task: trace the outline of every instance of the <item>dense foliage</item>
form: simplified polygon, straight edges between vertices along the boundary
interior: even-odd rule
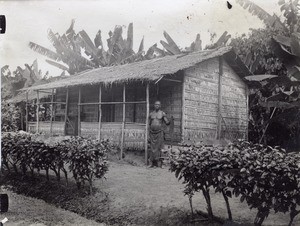
[[[85,139],[78,137],[74,137],[57,143],[52,145],[46,144],[45,142],[36,140],[32,135],[24,132],[18,132],[16,133],[3,133],[1,142],[2,152],[2,164],[10,173],[12,170],[16,173],[21,173],[25,176],[29,171],[32,177],[36,177],[35,172],[39,175],[41,170],[45,170],[47,179],[49,181],[49,171],[51,170],[55,173],[57,180],[60,180],[60,171],[64,173],[66,181],[68,181],[68,173],[72,173],[79,189],[85,182],[89,183],[90,191],[92,191],[92,183],[95,178],[102,178],[108,170],[108,164],[106,160],[107,156],[107,151],[109,148],[109,144],[105,141],[100,142],[96,140]]]
[[[5,101],[1,101],[1,131],[6,132],[17,131],[20,127],[21,122],[20,117],[20,109],[16,106],[14,104],[8,103]]]
[[[290,213],[290,221],[289,225],[291,225],[294,218],[300,211],[296,209],[300,204],[300,155],[295,153],[288,153],[283,149],[279,147],[273,147],[254,144],[244,141],[240,141],[224,147],[217,147],[200,145],[190,146],[183,149],[179,154],[172,156],[170,171],[175,172],[175,176],[185,184],[185,194],[191,198],[197,192],[202,192],[207,203],[208,214],[212,218],[213,216],[212,205],[210,197],[210,189],[222,194],[225,200],[230,221],[232,217],[228,198],[230,198],[234,195],[240,198],[240,202],[246,202],[250,208],[254,208],[258,210],[257,215],[254,221],[255,225],[261,225],[268,216],[271,210],[277,212]]]
[[[275,15],[271,15],[250,0],[236,0],[243,8],[261,19],[266,27],[262,29],[255,29],[251,30],[250,34],[234,38],[231,43],[235,50],[254,75],[251,79],[254,79],[254,83],[251,87],[249,101],[250,112],[249,133],[249,139],[254,142],[272,145],[281,145],[290,150],[295,150],[300,144],[300,128],[299,119],[300,111],[299,105],[300,95],[299,91],[300,83],[300,70],[299,64],[300,54],[299,50],[300,42],[299,28],[300,16],[298,9],[300,5],[298,0],[289,1],[281,0],[278,3],[283,16],[282,19]],[[262,79],[267,75],[273,75],[266,79]]]

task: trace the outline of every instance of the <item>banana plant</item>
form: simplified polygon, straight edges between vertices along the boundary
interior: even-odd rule
[[[49,58],[45,61],[53,66],[57,67],[62,70],[67,71],[72,75],[88,69],[123,64],[149,59],[163,55],[161,50],[155,45],[151,46],[145,54],[144,49],[144,36],[141,42],[137,53],[133,49],[133,23],[128,24],[127,37],[125,40],[122,36],[123,30],[122,26],[115,26],[114,31],[110,31],[108,34],[107,44],[108,50],[105,49],[103,44],[101,30],[98,31],[93,41],[84,29],[76,33],[74,30],[74,20],[72,20],[71,25],[63,35],[56,33],[49,29],[48,34],[48,38],[55,49],[55,51],[51,50],[32,42],[29,43],[29,47],[33,50]],[[86,56],[82,55],[82,49],[85,54]]]

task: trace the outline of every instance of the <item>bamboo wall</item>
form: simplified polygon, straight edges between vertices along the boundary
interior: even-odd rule
[[[52,131],[53,135],[64,135],[64,122],[60,122],[56,121],[52,123]],[[40,121],[39,124],[39,132],[46,134],[50,134],[50,121]],[[35,122],[29,122],[28,128],[28,132],[33,133],[37,132],[36,131],[37,123]]]
[[[219,90],[219,58],[215,58],[205,61],[198,65],[185,70],[184,93],[184,106],[183,135],[183,140],[199,141],[202,140],[212,140],[217,138],[218,128]],[[223,59],[223,74],[221,81],[221,115],[222,127],[221,138],[234,139],[244,137],[246,133],[245,126],[247,122],[247,112],[246,107],[247,103],[246,88],[245,84]]]
[[[145,125],[136,123],[126,123],[124,130],[124,148],[133,149],[144,150],[145,134]],[[101,125],[101,139],[108,139],[114,144],[119,146],[121,142],[121,138],[122,124],[121,122],[103,122]],[[89,122],[81,122],[81,132],[82,136],[87,137],[97,138],[98,130],[98,124]]]
[[[222,134],[221,136],[227,139],[233,140],[242,138],[246,138],[248,123],[247,93],[247,88],[245,83],[241,79],[224,60],[223,66],[222,89],[222,106],[221,113],[223,118],[222,123]]]
[[[218,117],[217,118],[218,110],[218,79],[219,73],[218,69],[219,67],[218,60],[219,59],[215,58],[204,62],[199,65],[189,68],[185,70],[184,95],[184,113],[183,138],[185,140],[200,141],[198,140],[214,139],[216,134]]]

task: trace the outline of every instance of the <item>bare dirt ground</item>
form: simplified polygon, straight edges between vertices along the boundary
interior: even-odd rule
[[[19,195],[10,191],[2,190],[2,193],[8,194],[9,198],[9,211],[5,213],[0,213],[0,221],[6,217],[8,218],[8,222],[3,225],[6,226],[40,226],[49,225],[53,226],[64,225],[82,225],[99,226],[104,225],[85,218],[79,215],[72,212],[61,209],[54,206],[46,203],[42,200],[34,198],[23,196],[25,195]]]

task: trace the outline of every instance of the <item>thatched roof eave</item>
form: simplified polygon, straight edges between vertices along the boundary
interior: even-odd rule
[[[237,56],[234,52],[231,47],[222,47],[217,49],[194,52],[187,54],[174,55],[142,61],[117,66],[97,68],[82,72],[74,76],[67,77],[68,78],[42,85],[32,87],[22,90],[41,90],[63,88],[79,86],[100,84],[107,85],[137,81],[151,82],[157,80],[163,76],[169,74],[174,74],[179,71],[196,65],[204,61],[217,57],[225,55],[225,59],[233,57],[236,58]],[[237,74],[242,77],[248,76],[250,73],[245,65],[241,65],[242,70]],[[228,63],[234,63],[238,65],[242,63],[238,61],[232,62],[229,59]]]

